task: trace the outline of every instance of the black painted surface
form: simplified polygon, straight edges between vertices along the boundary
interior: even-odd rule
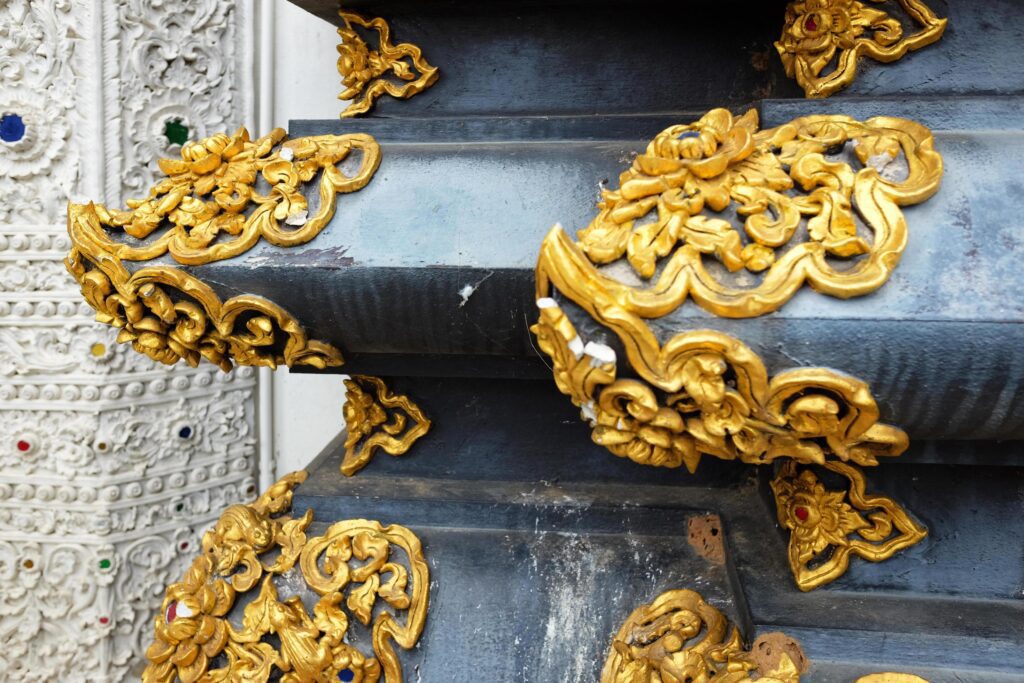
[[[696,474],[638,466],[588,442],[586,429],[547,381],[394,379],[395,387],[413,393],[435,421],[436,429],[400,459],[381,454],[353,479],[340,476],[341,436],[321,454],[295,497],[297,511],[312,507],[318,519],[365,517],[406,524],[423,537],[436,584],[428,626],[418,650],[402,656],[405,662],[419,666],[425,680],[472,680],[477,667],[497,681],[525,669],[529,681],[595,681],[611,635],[631,609],[670,587],[693,587],[739,622],[748,638],[780,629],[800,639],[814,665],[806,680],[848,683],[854,676],[881,670],[913,671],[936,683],[968,680],[990,683],[1022,680],[1024,667],[1024,539],[1017,524],[993,524],[993,519],[1018,520],[1024,496],[1024,457],[1003,446],[1007,467],[927,465],[926,448],[869,472],[869,489],[895,496],[931,529],[928,539],[882,564],[854,560],[844,578],[811,593],[796,590],[786,562],[785,536],[777,526],[767,489],[768,472],[733,463],[705,459]],[[686,540],[687,519],[710,512],[721,516],[728,559],[723,567],[694,554]],[[485,638],[483,662],[470,658],[464,641]],[[447,665],[447,675],[428,676]],[[589,659],[574,659],[580,649]]]
[[[631,609],[670,588],[694,587],[739,623],[747,639],[778,629],[799,639],[813,664],[806,681],[837,683],[882,670],[915,672],[933,682],[1024,682],[1024,440],[1024,416],[1024,284],[1020,219],[1024,131],[1024,7],[1017,0],[933,0],[928,4],[951,21],[943,40],[886,66],[863,58],[853,86],[828,100],[806,101],[770,46],[780,32],[785,1],[724,0],[714,3],[497,0],[346,0],[346,8],[390,20],[395,40],[417,43],[442,75],[435,87],[405,102],[382,97],[370,116],[354,120],[291,122],[292,136],[367,131],[381,142],[384,162],[363,191],[341,197],[332,225],[306,246],[284,250],[261,244],[240,258],[192,269],[225,296],[247,292],[265,295],[297,315],[312,336],[339,345],[348,361],[339,371],[382,375],[425,408],[435,428],[401,459],[381,454],[353,479],[340,476],[341,436],[319,457],[294,500],[299,511],[312,506],[320,520],[367,517],[410,525],[423,539],[432,570],[432,606],[420,647],[402,655],[408,681],[596,681],[611,635]],[[869,471],[869,489],[895,497],[931,530],[928,539],[879,565],[855,559],[843,578],[808,594],[794,588],[767,484],[771,472],[706,458],[696,473],[640,467],[595,445],[568,399],[558,393],[527,329],[534,318],[533,268],[539,242],[555,222],[579,230],[593,217],[601,184],[614,184],[635,153],[668,124],[693,120],[714,106],[760,108],[764,127],[812,113],[906,116],[933,128],[946,170],[941,191],[924,205],[905,208],[911,240],[890,282],[872,295],[842,302],[804,289],[777,313],[750,320],[721,320],[688,303],[655,325],[661,339],[698,326],[721,330],[743,339],[763,357],[771,373],[798,366],[828,366],[868,380],[885,420],[905,428],[913,439],[908,453]],[[703,558],[686,543],[687,521],[712,512],[721,516],[727,552],[724,566]],[[336,21],[336,0],[295,0],[330,21]],[[577,314],[584,339],[616,343]]]

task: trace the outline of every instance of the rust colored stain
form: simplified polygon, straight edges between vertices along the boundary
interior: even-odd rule
[[[783,653],[787,654],[796,666],[799,673],[804,673],[807,669],[809,663],[798,642],[794,639],[782,632],[770,632],[757,637],[751,649],[751,655],[759,671],[772,671],[778,666],[780,657]]]
[[[708,515],[690,517],[687,522],[689,543],[700,556],[716,564],[724,564],[725,558],[724,536],[721,521],[718,515],[710,514]]]

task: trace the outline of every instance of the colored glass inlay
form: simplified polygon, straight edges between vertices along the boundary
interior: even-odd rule
[[[101,343],[96,343],[91,346],[90,350],[91,354],[95,357],[99,357],[103,356],[106,352],[106,348],[105,344]]]
[[[107,559],[101,559],[98,564],[100,569],[105,570],[109,569],[112,565],[111,560]]]
[[[189,128],[183,123],[181,119],[172,119],[165,122],[165,136],[170,144],[183,145],[189,140]]]
[[[354,672],[350,669],[347,668],[340,671],[338,675],[339,680],[343,682],[348,683],[354,680],[355,676]]]
[[[806,521],[809,516],[809,512],[807,508],[803,507],[796,507],[794,511],[797,518],[801,521]]]
[[[193,432],[191,427],[185,426],[179,430],[178,434],[181,439],[187,439],[191,437]]]
[[[19,141],[24,137],[26,130],[24,122],[20,115],[8,113],[0,117],[0,137],[3,141],[11,143]]]
[[[16,443],[16,448],[21,452],[26,452],[31,449],[31,445],[28,441],[24,440],[18,440]]]

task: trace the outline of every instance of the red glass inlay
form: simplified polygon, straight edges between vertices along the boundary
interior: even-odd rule
[[[168,607],[166,613],[166,622],[169,623],[173,622],[176,618],[177,614],[177,602],[172,602]]]
[[[810,31],[815,31],[819,28],[813,16],[807,18],[805,25],[806,29]]]
[[[17,440],[16,445],[17,449],[21,452],[25,452],[31,449],[31,445],[28,441],[24,440]]]
[[[806,521],[809,516],[809,510],[805,507],[799,506],[794,509],[795,514],[800,521]]]

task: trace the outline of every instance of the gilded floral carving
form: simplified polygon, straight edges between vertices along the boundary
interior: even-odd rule
[[[343,409],[347,433],[345,443],[345,453],[341,468],[343,474],[350,477],[367,465],[379,448],[393,456],[403,455],[423,436],[430,430],[431,423],[420,408],[406,396],[393,394],[380,378],[362,375],[355,375],[345,380],[346,390],[346,401]]]
[[[899,551],[918,543],[926,537],[927,530],[913,520],[905,510],[889,497],[865,492],[866,482],[863,474],[857,469],[838,462],[824,462],[824,468],[846,478],[849,483],[849,491],[827,490],[811,469],[800,469],[794,461],[784,462],[771,484],[775,499],[779,524],[790,532],[789,547],[789,560],[798,588],[807,591],[835,580],[845,572],[853,555],[874,562],[883,561]]]
[[[439,77],[439,70],[427,62],[418,46],[408,43],[392,44],[390,25],[382,18],[367,19],[355,13],[340,10],[339,14],[343,22],[338,31],[342,42],[338,45],[339,58],[337,64],[345,90],[337,97],[350,103],[340,117],[353,117],[370,111],[378,98],[385,94],[400,99],[408,99],[432,86]],[[377,33],[377,48],[373,49],[361,35],[360,30]]]
[[[287,517],[294,488],[306,478],[304,471],[285,476],[250,505],[231,506],[202,540],[203,551],[181,581],[168,587],[161,615],[154,620],[154,640],[147,652],[150,662],[142,677],[148,683],[280,680],[284,683],[307,683],[335,679],[368,683],[402,680],[402,669],[394,645],[407,649],[415,647],[424,626],[428,603],[429,571],[418,539],[407,528],[364,520],[350,520],[331,525],[322,536],[306,535],[313,519],[312,510],[297,518]],[[282,596],[284,575],[298,576],[318,598],[310,616],[299,595]],[[351,616],[372,631],[373,656],[368,656],[347,641]],[[245,600],[240,626],[227,617],[240,600]],[[400,563],[398,553],[404,554],[407,564]]]
[[[891,0],[888,5],[899,5],[903,13],[921,28],[910,35],[905,35],[902,23],[885,11],[858,0],[796,0],[787,6],[782,36],[775,44],[788,76],[795,78],[808,97],[826,97],[850,85],[856,76],[857,62],[862,54],[881,62],[894,62],[908,53],[940,40],[945,30],[948,19],[939,19],[922,0]],[[871,0],[875,4],[882,4],[883,0]]]

